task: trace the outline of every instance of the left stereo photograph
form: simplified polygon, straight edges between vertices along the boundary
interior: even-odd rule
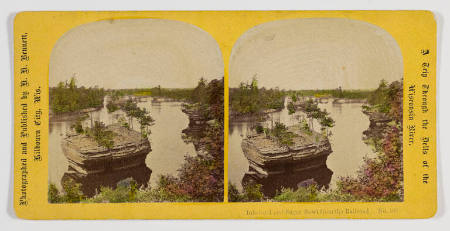
[[[48,203],[172,202],[220,202],[224,200],[224,105],[224,63],[219,46],[212,36],[196,26],[179,21],[162,19],[119,19],[98,21],[81,25],[70,30],[59,38],[52,50],[49,66],[49,85],[48,194]]]

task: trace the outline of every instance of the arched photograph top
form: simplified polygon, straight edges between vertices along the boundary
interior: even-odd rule
[[[403,201],[403,141],[402,137],[403,123],[403,60],[401,50],[394,38],[384,29],[366,22],[342,18],[297,18],[272,21],[255,26],[243,33],[235,43],[231,52],[229,70],[229,151],[229,201],[292,201],[296,202],[347,201]]]
[[[50,105],[49,136],[49,203],[184,202],[223,202],[223,124],[224,109],[223,105],[224,69],[222,54],[216,41],[205,31],[193,25],[180,21],[161,19],[117,19],[98,21],[78,26],[65,33],[56,43],[51,54],[49,66],[49,101]]]
[[[276,87],[283,89],[312,89],[335,88],[340,87],[344,89],[375,89],[381,79],[391,82],[402,78],[403,72],[403,60],[400,48],[394,38],[386,31],[380,27],[363,21],[339,18],[307,18],[305,19],[290,19],[273,21],[255,26],[242,34],[233,46],[230,62],[230,87],[237,87],[241,82],[250,81],[255,75],[258,79],[260,85],[271,88]]]

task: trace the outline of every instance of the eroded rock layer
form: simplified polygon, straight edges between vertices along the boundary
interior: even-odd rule
[[[257,172],[258,174],[263,176],[266,175],[283,174],[287,172],[298,172],[318,168],[326,165],[327,156],[332,152],[331,146],[328,139],[322,135],[314,132],[305,132],[297,126],[293,126],[288,129],[292,133],[296,134],[291,145],[281,145],[275,140],[266,136],[265,134],[255,134],[247,137],[243,140],[241,145],[244,153],[250,164],[250,168]]]
[[[107,126],[107,129],[114,133],[114,143],[113,147],[109,149],[99,145],[93,138],[83,134],[69,134],[62,140],[62,149],[69,162],[70,167],[79,173],[84,174],[94,174],[109,171],[122,170],[142,165],[145,161],[146,156],[151,150],[150,142],[147,138],[143,138],[140,133],[131,129],[123,127],[117,124]]]
[[[364,114],[368,115],[370,123],[368,129],[363,132],[364,138],[364,140],[372,139],[377,140],[381,139],[386,132],[389,127],[389,125],[388,125],[393,119],[385,114],[386,113],[374,112],[363,110]]]

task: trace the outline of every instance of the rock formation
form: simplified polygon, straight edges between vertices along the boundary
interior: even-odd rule
[[[293,139],[293,145],[281,145],[276,141],[267,137],[264,133],[251,135],[244,139],[243,140],[241,145],[244,153],[249,162],[250,168],[263,177],[276,174],[283,174],[287,172],[298,172],[318,168],[326,165],[327,156],[332,152],[331,146],[327,138],[315,132],[305,132],[298,126],[293,126],[288,128],[288,130],[296,135]]]
[[[379,140],[385,133],[389,127],[388,125],[393,119],[385,114],[385,113],[363,110],[364,114],[368,115],[370,123],[368,129],[363,132],[364,137],[362,138],[366,140],[371,139]]]
[[[192,105],[184,104],[183,107],[182,112],[183,112],[188,115],[189,120],[189,124],[187,128],[183,130],[183,133],[190,135],[201,135],[207,125],[207,121],[203,115],[201,110],[200,110],[195,106],[197,105]]]
[[[141,165],[145,163],[145,159],[147,155],[151,150],[149,139],[143,137],[139,132],[123,127],[118,124],[106,126],[106,129],[111,131],[114,133],[113,140],[114,144],[112,148],[108,149],[98,144],[93,138],[83,134],[76,134],[72,133],[67,135],[62,142],[62,148],[64,153],[68,160],[70,167],[77,172],[83,174],[96,174],[110,171],[123,170]]]
[[[207,146],[208,144],[203,141],[202,137],[204,136],[204,132],[209,125],[214,124],[214,120],[207,120],[203,115],[196,105],[190,105],[184,104],[182,111],[188,115],[189,121],[188,127],[181,132],[186,135],[185,140],[193,143],[195,149],[198,155],[203,156],[208,155],[208,150]]]

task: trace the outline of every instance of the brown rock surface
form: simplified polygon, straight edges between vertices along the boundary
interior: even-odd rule
[[[288,146],[286,145],[281,145],[276,141],[265,136],[265,134],[257,134],[249,136],[243,140],[241,145],[245,155],[249,161],[250,167],[261,175],[282,174],[288,171],[303,171],[309,169],[313,169],[325,165],[328,155],[332,152],[330,143],[326,137],[314,132],[309,134],[302,130],[297,126],[293,126],[288,128],[289,131],[297,135],[297,136],[293,138],[293,144]]]
[[[69,134],[62,140],[62,149],[69,162],[69,166],[78,172],[84,174],[100,173],[112,170],[120,170],[134,167],[143,164],[147,155],[151,150],[150,143],[147,138],[143,138],[139,132],[123,127],[117,124],[107,126],[107,129],[111,131],[115,134],[113,139],[114,143],[113,147],[109,149],[99,145],[93,138],[83,134]]]

